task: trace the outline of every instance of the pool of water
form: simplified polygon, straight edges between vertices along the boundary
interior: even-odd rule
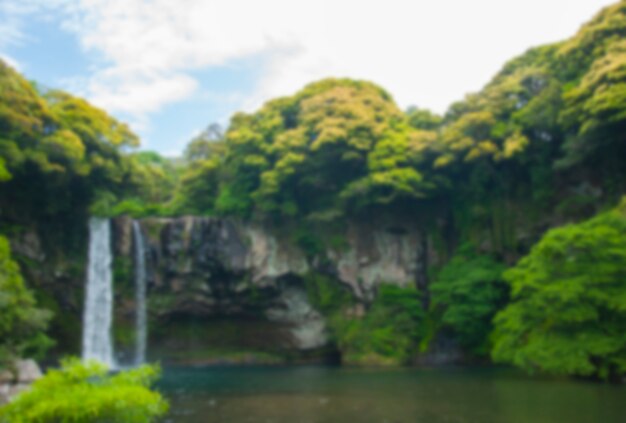
[[[166,368],[158,388],[170,399],[172,411],[165,422],[198,423],[238,423],[242,422],[277,423],[399,423],[403,422],[446,423],[626,423],[626,388],[586,382],[527,377],[511,370],[462,368],[424,370],[420,369],[366,369],[314,366],[299,367],[238,367]]]

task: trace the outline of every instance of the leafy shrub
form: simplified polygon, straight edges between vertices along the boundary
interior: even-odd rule
[[[111,216],[127,215],[136,218],[155,216],[167,216],[173,214],[173,210],[170,210],[169,204],[160,204],[144,202],[142,199],[134,198],[124,200],[115,205],[111,210]]]
[[[247,217],[252,206],[252,202],[248,196],[236,190],[230,185],[225,185],[217,197],[215,206],[217,211],[221,214],[226,215],[233,215],[243,217]]]
[[[620,207],[580,224],[566,226],[549,231],[524,259],[503,275],[512,288],[512,303],[495,317],[495,344],[492,354],[496,361],[511,363],[529,371],[539,370],[550,373],[617,378],[626,371],[626,199]]]
[[[131,199],[126,199],[118,203],[113,207],[111,212],[113,216],[120,215],[128,215],[134,218],[138,218],[143,217],[147,215],[146,210],[146,205],[139,199],[133,198]]]
[[[384,284],[380,286],[378,294],[367,314],[361,318],[356,317],[350,318],[337,314],[331,322],[332,328],[336,335],[338,345],[344,356],[345,361],[357,363],[376,364],[399,364],[407,362],[418,345],[421,335],[421,325],[424,315],[419,292],[413,287],[404,288],[388,284]]]
[[[307,227],[300,227],[293,231],[291,235],[295,242],[307,255],[311,257],[322,254],[325,250],[325,245],[323,240],[321,236],[317,233]]]
[[[145,366],[111,375],[105,366],[95,362],[84,364],[76,358],[65,360],[60,370],[51,370],[42,378],[34,383],[31,389],[17,397],[14,401],[0,410],[0,423],[26,423],[35,422],[40,423],[65,422],[69,423],[96,422],[113,422],[136,423],[151,422],[167,413],[168,405],[160,394],[149,389],[159,374],[159,368],[152,366]]]
[[[489,256],[476,254],[471,247],[467,246],[461,249],[441,271],[430,287],[434,312],[444,328],[449,328],[462,345],[470,351],[479,355],[489,353],[488,337],[493,328],[491,322],[494,315],[505,302],[507,294],[507,287],[502,280],[502,274],[506,267]]]
[[[8,240],[0,235],[0,366],[10,366],[14,359],[25,356],[37,356],[41,354],[52,345],[52,341],[44,335],[51,313],[35,307],[35,300],[32,294],[25,286],[17,264],[12,258]]]
[[[94,199],[89,206],[89,214],[93,216],[108,217],[113,215],[113,209],[118,201],[117,197],[111,192],[104,190],[100,190],[95,194]]]
[[[305,285],[309,302],[318,310],[328,316],[341,311],[343,308],[352,304],[353,300],[352,296],[348,289],[339,281],[328,276],[318,273],[310,273],[304,277]]]

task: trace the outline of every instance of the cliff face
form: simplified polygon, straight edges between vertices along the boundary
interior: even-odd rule
[[[340,234],[342,245],[311,255],[300,248],[288,232],[230,219],[199,217],[147,218],[138,222],[147,245],[149,334],[149,353],[153,358],[168,361],[205,361],[251,351],[259,353],[255,357],[237,356],[237,360],[283,360],[285,356],[296,359],[332,352],[332,344],[324,315],[309,299],[307,276],[315,273],[325,275],[355,299],[354,307],[345,312],[353,316],[362,316],[374,298],[381,283],[409,286],[424,279],[427,258],[433,260],[433,252],[424,250],[425,240],[419,227],[395,222],[371,222],[351,223],[339,234],[319,234],[323,239]],[[75,227],[82,235],[75,249],[83,254],[68,252],[43,243],[41,234],[34,230],[25,231],[11,238],[14,253],[21,261],[24,275],[41,303],[55,312],[50,333],[58,342],[50,357],[80,353],[82,316],[87,244],[86,227]],[[122,363],[133,355],[135,330],[134,243],[131,219],[126,217],[113,218],[112,244],[114,251],[115,319],[114,324],[115,348]]]
[[[223,343],[225,336],[242,349],[250,349],[251,339],[242,339],[247,327],[250,331],[245,337],[258,338],[252,348],[267,351],[310,351],[327,347],[329,340],[324,316],[309,303],[305,278],[311,272],[324,273],[351,292],[357,303],[354,313],[360,313],[374,297],[378,287],[382,282],[404,286],[413,285],[425,268],[422,262],[424,241],[417,228],[380,224],[353,224],[346,228],[344,245],[310,257],[285,235],[278,235],[263,227],[228,219],[200,217],[142,219],[140,226],[148,245],[149,309],[151,316],[151,337],[154,343],[171,349],[162,353],[167,356],[174,350],[212,348]],[[132,261],[132,242],[131,219],[119,218],[114,221],[116,257],[121,257],[128,266]],[[223,325],[225,320],[239,322],[227,334],[211,333],[211,329]],[[120,316],[132,314],[132,300],[120,300]],[[189,330],[190,323],[197,328],[195,335],[186,338],[181,333]]]
[[[70,252],[50,242],[46,242],[44,229],[38,229],[34,227],[22,227],[12,235],[10,239],[13,256],[20,265],[21,272],[28,288],[32,290],[40,306],[51,311],[53,315],[48,330],[50,337],[55,340],[55,344],[47,354],[51,358],[62,355],[80,354],[82,315],[87,244],[86,225],[83,231],[85,236],[81,238],[79,233],[78,248],[74,251]]]

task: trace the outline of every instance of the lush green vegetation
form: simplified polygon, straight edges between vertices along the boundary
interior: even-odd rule
[[[557,205],[585,192],[560,197],[555,187],[571,189],[585,180],[591,164],[602,173],[592,180],[603,188],[603,200],[616,199],[624,187],[621,160],[625,152],[622,137],[624,126],[624,44],[619,38],[626,30],[625,6],[621,3],[606,9],[569,41],[533,49],[508,63],[484,90],[457,103],[442,117],[422,109],[412,108],[403,114],[386,91],[370,82],[330,79],[310,84],[295,95],[270,101],[255,114],[235,114],[225,134],[213,129],[191,143],[186,156],[191,164],[182,177],[177,205],[193,213],[236,215],[263,219],[294,218],[327,222],[394,205],[417,209],[426,201],[455,193],[453,202],[462,201],[463,216],[455,217],[460,226],[470,219],[480,226],[492,225],[493,239],[499,249],[511,248],[515,241],[499,219],[515,222],[517,215],[499,216],[513,203],[533,212],[544,207],[576,217],[589,211]],[[476,209],[479,203],[487,204],[487,210]],[[468,237],[471,228],[459,227]],[[456,209],[457,204],[447,204],[447,208]]]
[[[304,277],[304,281],[309,301],[316,309],[329,316],[342,311],[346,308],[354,305],[352,294],[348,288],[337,283],[336,279],[328,275],[317,273],[310,273]]]
[[[619,207],[580,224],[566,226],[552,230],[514,267],[505,273],[505,279],[511,284],[512,302],[496,316],[495,346],[493,352],[494,359],[515,364],[530,371],[540,370],[545,372],[618,379],[626,370],[626,266],[626,199]]]
[[[9,244],[7,239],[0,235],[0,368],[6,367],[11,369],[15,359],[27,356],[40,357],[53,342],[43,334],[50,318],[50,312],[36,307],[33,295],[25,286],[17,264],[11,257]]]
[[[448,329],[452,331],[452,335],[468,350],[477,355],[486,355],[490,352],[489,336],[492,329],[491,322],[496,312],[505,304],[507,297],[506,287],[502,281],[502,276],[505,266],[489,256],[476,254],[471,247],[461,248],[456,254],[439,273],[430,288],[435,317],[436,321],[441,323],[444,330]]]
[[[69,306],[59,307],[58,296],[64,297],[70,305],[82,302],[82,292],[54,281],[58,274],[65,284],[84,277],[85,244],[87,236],[85,223],[88,215],[120,213],[139,214],[160,214],[173,189],[177,170],[174,164],[148,152],[132,153],[139,141],[126,125],[115,120],[102,110],[66,93],[42,88],[26,80],[14,70],[0,60],[0,232],[13,240],[38,239],[35,244],[24,243],[29,246],[14,257],[22,266],[23,273],[36,298],[55,311],[50,325],[53,338],[64,341],[76,334],[76,321],[60,312]],[[17,317],[4,313],[9,324],[27,340],[33,331],[17,321],[27,315],[32,318],[32,327],[44,328],[42,313],[29,313],[34,301],[31,294],[20,294],[19,300],[2,299],[2,305],[23,306]],[[1,348],[19,352],[22,347],[15,344],[7,335],[0,337]],[[15,274],[17,267],[8,258],[0,263],[0,271],[10,275]],[[8,256],[3,242],[3,258]],[[42,323],[34,325],[38,318]]]
[[[82,277],[86,228],[76,226],[90,214],[112,216],[219,215],[255,221],[283,233],[321,267],[328,260],[327,251],[345,249],[345,223],[382,217],[417,225],[429,239],[429,283],[418,289],[381,285],[375,297],[359,305],[336,279],[313,272],[304,280],[311,302],[329,318],[331,335],[348,362],[407,363],[438,336],[451,337],[470,355],[512,363],[527,370],[615,379],[626,373],[624,270],[626,243],[624,205],[609,212],[626,192],[626,3],[622,1],[602,11],[569,40],[533,49],[506,64],[484,89],[455,104],[442,116],[417,108],[401,111],[387,92],[373,83],[339,78],[313,82],[292,96],[271,100],[255,113],[236,113],[225,132],[213,125],[191,142],[180,160],[167,160],[152,152],[133,152],[139,141],[127,126],[85,101],[59,91],[42,89],[0,62],[0,231],[13,240],[31,232],[39,233],[45,250],[64,257],[47,260],[44,275],[32,275],[31,257],[16,256],[39,298],[50,298],[52,289],[66,289],[49,281],[59,267],[64,281]],[[36,310],[33,296],[26,290],[5,241],[0,238],[0,356],[28,355],[47,343],[42,334],[48,315]]]
[[[156,392],[149,389],[159,374],[159,369],[152,366],[145,366],[111,375],[106,367],[98,363],[83,364],[77,359],[64,360],[59,370],[51,370],[42,378],[34,383],[33,387],[8,405],[0,409],[0,422],[6,423],[101,422],[149,423],[164,415],[168,409],[168,403]]]
[[[104,112],[79,99],[58,91],[46,91],[40,94],[37,89],[3,63],[0,67],[0,90],[2,94],[0,108],[0,126],[2,133],[0,144],[0,153],[12,178],[0,187],[0,197],[4,206],[2,212],[5,219],[23,220],[27,217],[38,218],[72,215],[74,210],[84,208],[102,191],[114,191],[124,179],[129,167],[122,163],[120,147],[138,145],[138,139],[126,126],[115,121]]]
[[[336,333],[338,344],[344,354],[344,361],[351,363],[403,364],[408,363],[416,351],[419,344],[424,316],[419,292],[414,288],[401,288],[397,286],[384,284],[379,287],[379,291],[370,308],[364,316],[349,316],[335,317],[331,324]]]
[[[194,213],[236,215],[246,218],[276,219],[281,218],[305,218],[312,222],[330,222],[369,206],[390,204],[396,200],[422,198],[434,185],[425,181],[418,167],[423,158],[421,152],[427,142],[436,138],[435,132],[414,128],[406,115],[399,110],[388,93],[376,85],[361,81],[330,79],[311,84],[292,97],[271,101],[253,115],[235,114],[225,135],[213,139],[210,144],[193,141],[187,155],[192,163],[181,179],[179,206]],[[201,154],[196,153],[202,144]]]
[[[388,284],[381,285],[373,302],[367,310],[355,303],[347,290],[339,286],[337,280],[319,275],[309,275],[307,282],[309,297],[313,305],[327,317],[329,324],[332,338],[342,352],[342,362],[349,364],[362,364],[395,365],[408,363],[416,351],[423,332],[421,325],[425,316],[418,291],[414,288],[403,288]]]
[[[6,64],[0,62],[0,182],[0,201],[3,205],[0,215],[4,223],[16,226],[46,221],[62,227],[85,217],[88,213],[108,215],[125,212],[136,213],[148,211],[156,214],[170,198],[176,179],[176,166],[152,152],[127,153],[139,145],[139,140],[126,125],[115,120],[105,112],[80,99],[60,91],[44,89],[30,83]],[[55,234],[62,236],[69,231],[56,230]],[[71,246],[71,240],[62,239],[54,241],[64,241]]]
[[[224,161],[227,171],[223,176],[215,202],[216,211],[223,213],[235,213],[247,216],[254,211],[268,217],[304,217],[310,219],[331,220],[352,210],[372,204],[387,204],[400,197],[417,198],[422,197],[428,188],[416,166],[420,160],[420,142],[425,135],[410,127],[405,116],[396,106],[387,92],[372,84],[358,81],[330,79],[309,85],[293,97],[280,99],[267,103],[256,115],[235,115],[225,138],[226,150]]]

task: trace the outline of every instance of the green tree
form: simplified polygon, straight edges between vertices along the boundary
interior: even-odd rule
[[[255,114],[235,114],[223,139],[223,149],[218,159],[210,148],[212,144],[220,145],[218,136],[212,141],[204,134],[189,145],[187,155],[192,164],[198,161],[206,163],[189,171],[183,179],[183,187],[190,190],[180,202],[188,204],[191,209],[208,209],[213,202],[216,212],[223,214],[239,214],[246,217],[253,215],[272,218],[301,217],[324,221],[333,220],[356,209],[393,202],[399,199],[417,199],[432,187],[416,167],[420,163],[423,144],[434,139],[426,129],[413,129],[404,115],[397,107],[388,93],[371,83],[344,79],[327,79],[309,85],[295,95],[270,101]],[[207,187],[204,193],[197,189],[201,184],[213,184],[217,174],[216,195]],[[196,208],[194,202],[203,203]]]
[[[77,423],[106,422],[149,423],[165,415],[168,409],[168,404],[160,394],[149,389],[159,375],[159,369],[152,366],[145,366],[111,375],[105,366],[94,362],[83,364],[76,358],[63,361],[61,369],[49,371],[44,377],[35,382],[30,390],[22,394],[14,401],[0,410],[0,423],[51,423],[58,422]]]
[[[422,109],[414,106],[410,106],[406,112],[409,124],[415,129],[430,130],[435,130],[439,128],[443,120],[443,118],[427,109]]]
[[[190,142],[185,149],[184,155],[187,165],[182,174],[176,189],[176,193],[173,200],[173,209],[180,213],[191,213],[199,215],[213,214],[216,212],[220,182],[224,171],[222,166],[226,150],[223,131],[218,124],[213,124]],[[219,208],[230,211],[229,207],[223,205],[225,189],[222,193],[222,198]]]
[[[625,140],[623,134],[626,127],[626,41],[622,40],[611,44],[606,49],[606,53],[595,60],[588,71],[576,87],[568,91],[565,97],[566,106],[563,111],[561,117],[562,123],[569,132],[569,136],[564,146],[565,155],[560,164],[569,166],[590,158],[597,158],[599,153],[603,156],[622,156],[626,150],[624,148]],[[626,16],[624,16],[624,24],[626,27]]]
[[[0,61],[0,161],[0,179],[7,180],[7,172],[13,176],[0,187],[0,201],[3,205],[1,212],[3,218],[24,223],[46,219],[59,224],[63,221],[72,222],[84,216],[89,205],[102,196],[122,197],[126,194],[133,169],[132,159],[122,153],[123,149],[137,147],[139,140],[126,125],[114,119],[104,111],[91,105],[84,100],[56,90],[40,91],[13,69]]]
[[[7,169],[6,170],[6,165],[4,159],[0,158],[0,182],[6,181],[10,179],[11,175]]]
[[[218,145],[222,144],[224,136],[224,132],[219,124],[215,123],[210,125],[196,137],[190,141],[185,150],[184,155],[185,159],[189,162],[210,159],[220,154]]]
[[[166,158],[153,151],[142,151],[125,156],[128,163],[128,173],[123,185],[124,189],[119,197],[114,200],[119,201],[104,214],[109,215],[127,214],[136,217],[140,217],[160,215],[168,215],[173,213],[173,207],[171,203],[183,166],[172,159]]]
[[[15,359],[31,356],[40,356],[53,342],[44,334],[51,316],[50,312],[37,308],[32,294],[25,286],[17,263],[12,260],[9,241],[0,235],[0,367],[10,367]]]
[[[626,266],[626,199],[619,207],[580,224],[566,226],[549,231],[530,253],[504,275],[512,289],[512,302],[495,317],[495,342],[492,354],[495,361],[511,363],[529,371],[537,370],[549,373],[616,378],[626,373]]]
[[[502,276],[505,266],[495,260],[490,256],[477,254],[470,245],[460,249],[454,257],[443,267],[430,287],[432,306],[444,328],[449,328],[464,347],[473,353],[479,355],[489,354],[489,335],[493,329],[491,322],[494,315],[506,303],[507,288],[502,280]]]
[[[343,355],[343,360],[348,363],[377,364],[405,364],[416,351],[422,334],[421,327],[425,316],[419,292],[413,287],[404,288],[389,284],[382,284],[376,297],[367,313],[363,316],[347,317],[343,314],[336,314],[331,320],[331,325],[337,344]]]
[[[220,175],[220,162],[216,159],[207,159],[192,162],[185,170],[180,179],[173,202],[174,202],[174,208],[177,212],[190,213],[198,215],[203,215],[212,214],[215,210],[218,197],[218,187]]]

